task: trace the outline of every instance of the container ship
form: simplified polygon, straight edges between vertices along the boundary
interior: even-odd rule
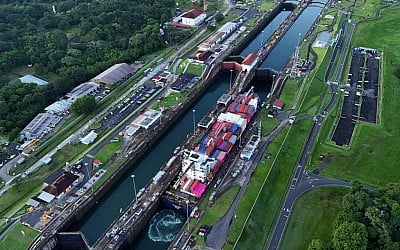
[[[203,136],[198,144],[192,150],[184,149],[183,151],[181,165],[181,170],[177,178],[166,193],[161,199],[164,205],[183,214],[191,213],[197,202],[204,194],[212,180],[223,164],[233,147],[239,140],[242,134],[256,113],[259,106],[259,97],[252,89],[235,97],[233,101],[231,97],[227,98],[224,103],[226,108],[218,115],[214,123],[210,123],[207,133]]]

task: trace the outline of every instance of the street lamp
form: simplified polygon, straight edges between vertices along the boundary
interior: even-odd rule
[[[230,77],[230,90],[232,87],[232,79],[233,69],[230,69],[230,74],[231,72]]]
[[[261,38],[261,42],[260,47],[264,46],[263,45],[264,37],[264,30],[262,30],[261,34],[262,34]]]
[[[298,34],[298,39],[297,48],[299,48],[300,42],[301,33]]]
[[[135,195],[135,199],[137,203],[138,202],[137,197],[136,187],[135,180],[135,175],[133,174],[132,173],[131,177],[133,181],[134,191]]]
[[[273,84],[275,83],[275,74],[272,75],[273,77],[272,85]]]
[[[160,112],[160,119],[159,120],[161,125],[162,123],[162,116],[161,103],[160,105],[161,101],[162,100],[158,99],[159,108]]]
[[[187,230],[189,231],[190,228],[189,219],[188,206],[189,202],[190,201],[186,200],[186,205],[187,219]]]
[[[196,120],[195,118],[195,114],[196,110],[194,109],[192,110],[193,114],[193,132],[195,135],[195,128],[196,130],[195,126]]]

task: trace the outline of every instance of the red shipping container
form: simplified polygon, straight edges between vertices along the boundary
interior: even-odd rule
[[[200,181],[196,179],[191,186],[190,191],[191,189],[192,194],[198,184],[199,182]]]
[[[214,146],[210,146],[212,145],[208,146],[205,152],[205,154],[209,156],[212,152],[214,150]]]

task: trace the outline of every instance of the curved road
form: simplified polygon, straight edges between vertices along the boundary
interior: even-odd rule
[[[347,40],[342,51],[338,69],[335,78],[335,82],[330,85],[332,92],[332,97],[329,103],[324,110],[321,115],[316,116],[314,119],[315,122],[310,133],[298,164],[294,173],[290,187],[283,202],[283,206],[279,213],[275,226],[272,233],[271,239],[267,244],[267,249],[278,249],[288,221],[291,210],[297,198],[306,192],[314,188],[324,186],[339,186],[350,187],[349,183],[344,181],[330,179],[313,174],[309,174],[304,170],[308,161],[312,147],[317,137],[320,128],[326,114],[333,108],[337,101],[338,97],[338,81],[343,69],[345,60],[352,36],[355,26],[353,23],[351,29]],[[336,57],[336,52],[334,57],[332,55],[330,64],[332,64]],[[338,43],[334,46],[341,46],[341,43]],[[347,24],[346,17],[343,23]],[[345,32],[341,32],[340,35],[343,36]]]

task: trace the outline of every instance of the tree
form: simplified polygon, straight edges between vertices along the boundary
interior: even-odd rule
[[[334,249],[341,250],[351,250],[355,249],[359,250],[366,249],[368,241],[367,238],[367,232],[366,227],[364,224],[357,222],[345,222],[338,226],[335,230],[333,234],[333,241]]]
[[[77,99],[72,105],[71,108],[73,112],[79,115],[82,114],[88,114],[96,108],[96,102],[94,97],[89,95]]]
[[[224,19],[224,15],[220,13],[217,13],[215,16],[215,21],[218,23],[222,22]]]
[[[325,250],[329,249],[329,248],[325,242],[319,239],[313,239],[310,244],[308,248],[308,250]]]

